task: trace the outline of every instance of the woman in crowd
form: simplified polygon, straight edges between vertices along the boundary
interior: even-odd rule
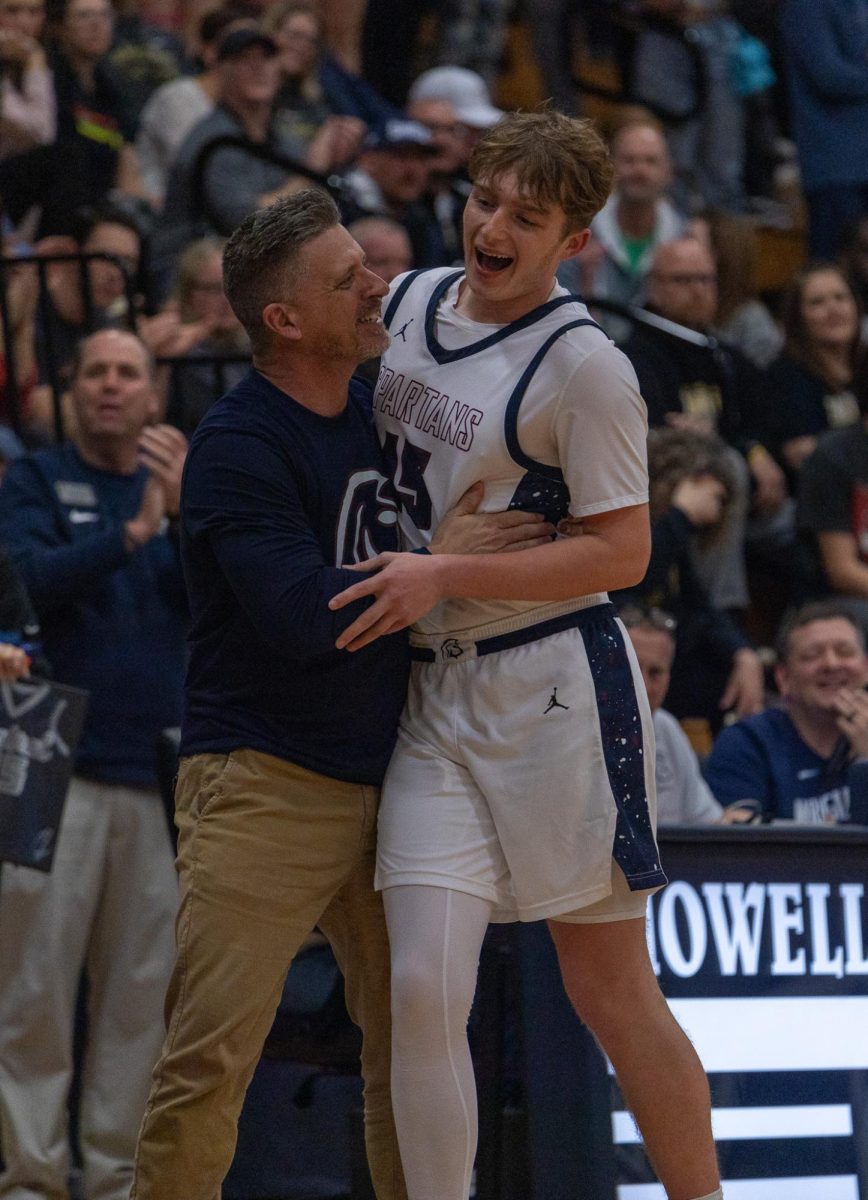
[[[281,136],[300,147],[300,156],[310,169],[326,174],[346,166],[355,159],[367,129],[364,122],[355,116],[337,114],[333,109],[320,83],[318,74],[323,36],[323,21],[318,6],[310,0],[279,0],[264,13],[263,25],[280,47],[280,62],[283,80],[275,105],[275,124]]]
[[[831,264],[811,264],[796,276],[784,296],[781,315],[785,338],[784,350],[768,370],[763,391],[764,411],[759,416],[763,431],[762,441],[776,454],[793,482],[803,462],[813,451],[820,433],[854,423],[858,418],[858,405],[851,389],[860,343],[861,307],[843,271]]]

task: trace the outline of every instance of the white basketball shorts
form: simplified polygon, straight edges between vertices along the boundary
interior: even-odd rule
[[[384,784],[379,821],[376,887],[418,884],[449,888],[480,896],[492,904],[494,921],[553,919],[603,921],[642,916],[647,896],[665,883],[654,836],[654,734],[646,695],[631,644],[610,603],[596,605],[508,633],[473,630],[473,637],[415,638],[412,675],[397,744]]]

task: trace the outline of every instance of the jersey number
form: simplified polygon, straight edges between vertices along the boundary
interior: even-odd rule
[[[400,505],[420,532],[429,532],[432,525],[432,502],[423,478],[424,472],[431,456],[429,452],[404,439],[399,458],[398,451],[398,434],[387,432],[385,436],[383,450],[387,471],[391,476]]]

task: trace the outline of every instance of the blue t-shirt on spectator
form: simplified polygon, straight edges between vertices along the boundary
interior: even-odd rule
[[[704,767],[705,777],[717,799],[725,806],[747,799],[760,801],[765,819],[784,818],[806,823],[844,823],[850,819],[851,803],[859,799],[862,808],[868,788],[868,763],[848,763],[845,756],[834,755],[829,759],[823,758],[804,742],[787,712],[781,708],[772,708],[760,714],[744,718],[723,730],[718,737]]]

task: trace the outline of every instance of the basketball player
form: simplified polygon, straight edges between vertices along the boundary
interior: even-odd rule
[[[329,602],[334,609],[365,595],[375,599],[336,642],[351,651],[409,623],[415,661],[399,741],[389,768],[380,816],[377,885],[383,890],[392,951],[393,1103],[410,1200],[467,1200],[475,1151],[476,1103],[466,1030],[482,940],[489,921],[548,919],[570,1001],[608,1054],[669,1200],[720,1200],[719,1178],[711,1131],[707,1083],[699,1060],[663,1000],[646,951],[644,914],[647,896],[665,883],[654,838],[654,753],[650,715],[634,655],[605,593],[642,579],[649,555],[644,408],[630,364],[589,317],[585,305],[555,284],[555,268],[586,245],[590,221],[608,197],[612,174],[605,148],[589,122],[544,112],[508,116],[482,139],[470,160],[473,184],[464,219],[465,269],[418,272],[396,279],[384,315],[392,336],[374,396],[379,430],[402,504],[402,534],[409,553],[380,555],[362,566],[378,572]],[[486,484],[482,509],[531,508],[580,532],[512,556],[426,556],[424,549],[439,516],[477,478]]]

